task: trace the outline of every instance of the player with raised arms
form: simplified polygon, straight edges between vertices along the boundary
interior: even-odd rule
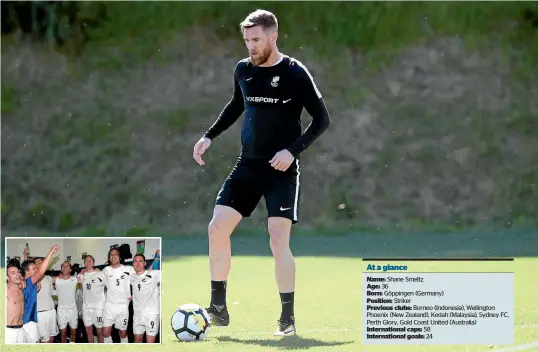
[[[105,289],[107,282],[107,276],[101,271],[94,267],[95,261],[92,255],[87,255],[84,260],[85,267],[77,277],[78,281],[82,286],[83,292],[83,305],[82,312],[83,320],[86,331],[88,342],[93,344],[94,340],[93,326],[95,326],[97,333],[97,339],[98,343],[104,343],[103,328],[104,320],[103,313],[106,296],[105,295]]]
[[[37,299],[38,319],[37,324],[42,343],[52,343],[55,336],[59,334],[57,319],[57,313],[52,295],[53,291],[53,281],[52,277],[48,275],[44,275],[40,281],[40,288],[37,294]],[[38,271],[43,263],[43,258],[36,258],[34,262]]]
[[[159,290],[161,279],[161,270],[146,270],[146,260],[144,254],[138,253],[133,257],[133,265],[135,273],[131,278],[131,283],[133,291],[133,308],[134,312],[133,321],[133,331],[135,343],[143,343],[144,333],[146,334],[146,343],[155,343],[160,327],[160,299]],[[158,254],[159,250],[155,253]]]
[[[22,264],[22,270],[25,276],[25,286],[23,290],[25,305],[23,319],[26,343],[38,343],[40,339],[38,324],[38,309],[37,304],[38,284],[43,277],[51,260],[53,255],[60,249],[59,245],[56,245],[51,248],[49,252],[38,268],[33,259],[27,259]],[[24,257],[29,258],[29,253],[27,248],[25,248]]]
[[[57,318],[60,331],[61,343],[67,343],[67,327],[69,324],[70,330],[70,342],[75,344],[76,332],[78,325],[78,311],[76,303],[76,294],[77,286],[79,283],[76,277],[71,275],[71,263],[65,260],[61,265],[61,271],[59,275],[52,278],[57,292],[58,299]]]
[[[300,61],[279,52],[277,47],[278,25],[276,15],[264,10],[257,10],[247,16],[240,26],[244,41],[250,55],[236,64],[233,76],[233,95],[216,120],[194,147],[193,158],[201,165],[205,165],[201,156],[218,136],[227,129],[244,113],[241,137],[242,149],[237,163],[223,184],[217,196],[213,216],[208,227],[209,241],[209,260],[211,276],[211,302],[208,309],[214,325],[227,326],[230,322],[226,301],[227,279],[231,264],[231,251],[230,236],[242,218],[250,216],[263,196],[266,202],[271,249],[275,260],[275,274],[280,296],[282,310],[275,335],[280,336],[295,334],[294,298],[296,266],[289,244],[292,224],[297,224],[300,189],[299,156],[330,126],[330,118],[321,94],[308,70]],[[312,121],[302,133],[301,118],[303,106],[312,117]]]
[[[118,249],[114,248],[108,252],[108,260],[110,265],[105,267],[102,272],[104,273],[107,279],[106,284],[107,291],[106,296],[103,315],[104,321],[103,331],[104,343],[113,343],[111,335],[113,325],[118,329],[121,343],[128,343],[127,330],[129,319],[129,303],[131,299],[131,277],[134,273],[133,267],[124,265],[120,263],[120,253]]]

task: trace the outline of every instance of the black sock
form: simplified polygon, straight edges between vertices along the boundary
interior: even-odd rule
[[[225,281],[211,281],[211,305],[225,306],[226,304],[226,290],[227,282]]]
[[[282,306],[281,319],[289,319],[289,318],[294,316],[294,292],[289,292],[291,293],[280,293],[281,302]]]

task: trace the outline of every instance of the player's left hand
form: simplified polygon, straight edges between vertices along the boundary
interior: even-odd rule
[[[286,149],[285,149],[276,153],[274,157],[270,160],[271,166],[277,170],[282,171],[286,171],[290,166],[294,160],[295,159],[293,155]]]

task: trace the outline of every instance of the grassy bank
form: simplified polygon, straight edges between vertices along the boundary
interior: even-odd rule
[[[535,222],[538,206],[535,186],[538,182],[536,154],[538,134],[535,124],[537,93],[532,83],[538,68],[538,30],[522,17],[524,8],[538,9],[537,3],[450,3],[276,2],[262,4],[280,19],[280,48],[308,63],[324,93],[333,118],[333,127],[304,155],[304,194],[309,195],[301,210],[305,228],[323,233],[330,229],[421,229],[452,232],[478,224],[512,226]],[[35,45],[26,46],[14,41],[2,48],[2,100],[3,126],[2,211],[4,228],[37,228],[43,231],[113,233],[132,235],[159,232],[163,228],[187,232],[203,231],[210,217],[215,195],[238,152],[238,129],[236,125],[208,152],[206,168],[193,166],[191,147],[229,98],[231,68],[244,51],[237,24],[260,3],[176,2],[107,2],[107,19],[99,26],[88,29],[89,40],[81,55],[66,60]],[[245,226],[249,228],[263,227],[265,212],[262,204]]]

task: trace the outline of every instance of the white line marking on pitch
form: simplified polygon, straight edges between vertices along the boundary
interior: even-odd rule
[[[491,352],[511,352],[527,350],[536,347],[538,348],[538,341],[534,342],[533,342],[526,344],[518,345],[509,347],[501,348],[502,349],[488,350]]]

